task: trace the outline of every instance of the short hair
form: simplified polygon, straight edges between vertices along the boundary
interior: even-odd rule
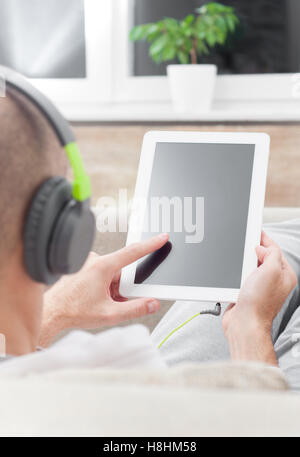
[[[0,225],[1,229],[0,252],[0,269],[7,259],[21,242],[26,214],[31,200],[34,194],[43,181],[52,176],[56,175],[65,176],[67,171],[67,159],[53,130],[46,119],[36,106],[23,95],[14,90],[9,90],[6,97],[0,99],[0,163],[1,167],[0,188]]]

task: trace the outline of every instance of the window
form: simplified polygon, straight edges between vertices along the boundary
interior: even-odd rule
[[[52,78],[56,79],[71,78],[83,78],[87,77],[86,58],[85,23],[84,0],[72,0],[72,8],[69,0],[53,0],[47,3],[36,0],[0,0],[0,58],[1,64],[11,67],[29,77],[34,78]]]
[[[203,0],[7,0],[0,0],[0,64],[10,66],[30,77],[32,82],[55,102],[68,118],[74,120],[113,120],[139,118],[141,113],[147,112],[150,120],[155,120],[157,112],[162,113],[159,104],[164,104],[165,121],[171,111],[169,87],[165,72],[165,65],[154,65],[148,56],[148,45],[144,43],[131,43],[128,38],[129,30],[133,25],[156,20],[164,16],[183,17],[202,4]],[[236,7],[242,23],[238,36],[233,36],[224,49],[218,49],[202,61],[216,63],[219,69],[214,108],[220,112],[241,104],[244,110],[245,103],[268,102],[268,108],[271,113],[271,103],[277,104],[278,99],[299,113],[300,75],[293,74],[300,71],[300,0],[223,0]]]
[[[300,0],[227,0],[223,3],[235,6],[241,21],[241,26],[236,35],[231,38],[224,49],[217,49],[202,61],[217,63],[219,70],[216,89],[215,101],[220,110],[232,104],[257,101],[282,102],[295,105],[295,85],[298,81],[296,73],[300,72]],[[165,102],[170,99],[169,89],[165,75],[165,64],[155,65],[148,56],[148,43],[129,43],[128,32],[133,25],[153,21],[165,16],[181,18],[207,1],[201,0],[124,0],[114,0],[114,22],[118,31],[114,38],[114,54],[117,58],[114,65],[114,101],[134,101]]]
[[[237,14],[241,22],[235,34],[229,38],[224,48],[218,46],[209,57],[201,57],[200,62],[207,63],[213,63],[218,66],[219,74],[254,74],[277,73],[292,73],[300,71],[300,31],[299,27],[300,17],[300,0],[225,0],[225,3],[236,8]],[[133,15],[133,21],[135,25],[156,21],[164,17],[170,16],[180,20],[205,2],[203,0],[152,0],[135,0],[132,5]],[[156,65],[148,57],[149,44],[140,42],[134,44],[132,48],[132,58],[133,62],[132,75],[137,76],[164,75],[166,64]]]
[[[105,1],[81,0],[0,0],[0,65],[7,65],[29,77],[33,83],[54,101],[69,118],[76,118],[87,105],[90,111],[101,103],[111,101],[111,3]]]

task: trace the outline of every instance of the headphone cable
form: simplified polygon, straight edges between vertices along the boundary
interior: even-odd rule
[[[221,304],[217,303],[214,309],[207,310],[198,312],[198,313],[191,317],[173,330],[166,336],[158,346],[159,350],[163,345],[173,334],[179,330],[198,316],[203,315],[212,315],[217,317],[221,315]]]

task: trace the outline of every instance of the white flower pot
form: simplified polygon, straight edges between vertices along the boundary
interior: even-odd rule
[[[169,65],[167,68],[167,72],[169,80],[172,100],[175,111],[180,113],[187,112],[193,113],[210,111],[214,93],[216,79],[217,69],[216,65],[209,65],[203,64],[195,65],[189,64],[191,65]]]

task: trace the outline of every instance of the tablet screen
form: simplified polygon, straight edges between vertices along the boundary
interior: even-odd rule
[[[170,233],[170,242],[161,250],[149,256],[138,264],[135,276],[135,284],[146,284],[239,289],[241,284],[244,250],[255,148],[255,144],[211,144],[162,142],[156,144],[145,219],[142,240],[157,233],[166,231]]]

